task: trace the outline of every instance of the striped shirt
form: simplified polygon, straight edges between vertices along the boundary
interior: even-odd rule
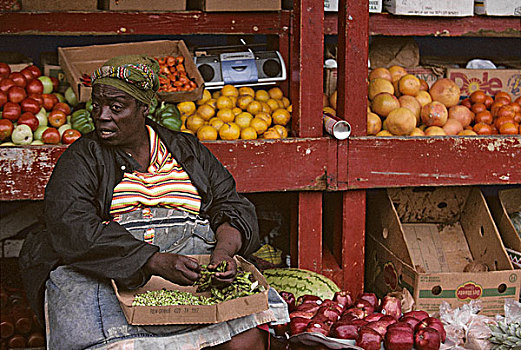
[[[131,173],[125,173],[121,182],[115,187],[111,205],[110,213],[117,218],[118,214],[132,211],[141,208],[151,206],[158,206],[168,208],[174,208],[186,211],[193,214],[198,214],[201,206],[201,199],[196,188],[192,183],[188,175],[181,166],[169,152],[154,130],[151,127],[147,126],[149,133],[151,149],[150,158],[150,164],[146,173],[135,171]]]

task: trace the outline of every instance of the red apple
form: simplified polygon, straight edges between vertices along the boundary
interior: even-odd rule
[[[39,79],[33,79],[28,82],[26,86],[26,90],[29,95],[33,94],[37,94],[41,95],[43,92],[43,85]]]
[[[355,304],[354,306],[364,311],[365,315],[364,317],[365,317],[373,313],[375,310],[374,306],[368,301],[364,299],[359,299]]]
[[[287,331],[288,333],[289,329],[289,323],[284,323],[280,324],[273,324],[269,326],[273,328],[275,334],[278,336],[286,337],[285,336]]]
[[[446,332],[444,328],[443,323],[438,319],[434,317],[429,317],[421,321],[416,325],[415,330],[416,332],[421,329],[424,328],[431,328],[435,329],[439,332],[441,341],[444,342],[446,338]]]
[[[292,312],[289,315],[290,319],[298,317],[310,319],[315,315],[315,312],[312,312],[304,311],[297,310]]]
[[[321,306],[321,305],[309,302],[310,303],[306,303],[298,305],[296,311],[300,311],[316,313]]]
[[[53,91],[58,91],[59,84],[59,80],[55,77],[50,77],[53,87]]]
[[[19,117],[17,121],[18,125],[24,124],[29,126],[30,127],[32,132],[36,131],[39,125],[39,121],[38,120],[34,114],[30,112],[25,112]]]
[[[385,315],[383,314],[378,312],[374,312],[376,313],[371,314],[364,318],[366,321],[371,322],[376,321],[383,317]]]
[[[7,78],[11,72],[11,70],[8,64],[1,62],[0,63],[0,78]]]
[[[8,98],[6,93],[0,90],[0,108],[2,108],[5,103],[8,102]]]
[[[26,97],[20,104],[23,112],[30,112],[34,114],[36,114],[40,111],[41,107],[41,104],[35,99],[31,97]]]
[[[331,326],[335,321],[332,320],[323,314],[318,314],[317,312],[311,319],[311,321],[316,322],[321,322],[326,324],[329,326]]]
[[[376,295],[373,293],[363,292],[365,293],[361,293],[358,297],[357,300],[365,300],[369,302],[373,307],[376,311],[378,309],[379,305],[379,301]]]
[[[411,329],[415,329],[416,325],[421,321],[411,316],[402,316],[399,320],[400,322],[404,322],[408,324],[411,328]]]
[[[396,328],[389,327],[386,334],[384,338],[384,344],[386,350],[412,350],[414,343],[414,335],[412,329],[406,330],[401,329],[394,327]]]
[[[334,293],[333,300],[340,304],[345,308],[351,307],[354,303],[353,297],[352,296],[350,292],[345,290],[341,290]]]
[[[288,311],[291,312],[296,310],[296,300],[294,294],[290,292],[285,291],[281,291],[280,294],[281,296],[287,304],[288,306]]]
[[[17,103],[10,102],[6,102],[3,107],[2,118],[8,119],[13,122],[17,120],[20,117],[21,113],[21,108],[19,104]]]
[[[329,306],[321,306],[317,311],[317,315],[324,315],[327,319],[333,321],[331,322],[336,322],[340,317],[342,313],[335,306],[331,305]]]
[[[358,334],[355,345],[361,347],[365,350],[381,350],[381,344],[382,338],[380,334],[374,330],[366,326],[362,326],[358,332]]]
[[[305,330],[305,332],[313,332],[320,333],[326,336],[330,335],[329,334],[329,327],[326,323],[315,321],[311,321],[307,326]]]
[[[291,319],[289,326],[291,335],[295,335],[304,332],[311,320],[306,318],[300,317],[296,317]]]
[[[438,350],[441,345],[441,340],[439,332],[435,329],[429,327],[423,328],[419,330],[415,333],[414,340],[416,350]]]
[[[328,306],[334,307],[336,309],[341,313],[345,310],[344,309],[342,305],[330,299],[324,299],[321,304],[321,307]]]
[[[12,86],[7,92],[8,100],[15,103],[19,103],[23,101],[27,96],[25,89],[21,87],[17,86]]]
[[[42,94],[30,94],[27,96],[34,99],[38,102],[41,107],[43,107],[43,102],[44,102]]]
[[[429,315],[426,311],[422,310],[411,310],[413,311],[409,311],[403,314],[403,316],[411,316],[421,321],[422,320],[429,317]]]
[[[42,94],[43,100],[43,106],[47,111],[51,111],[55,105],[59,102],[57,97],[53,94]]]
[[[8,119],[0,119],[0,141],[3,141],[11,136],[12,132],[14,128],[13,123]]]
[[[350,321],[342,322],[340,320],[333,324],[330,330],[330,337],[342,339],[351,339],[355,340],[358,335],[358,331],[362,325],[357,324],[353,322],[348,322]]]
[[[49,126],[42,134],[42,141],[46,144],[58,144],[60,141],[60,136],[59,132],[56,128],[50,127]]]
[[[362,319],[366,317],[367,315],[364,310],[354,307],[353,306],[352,308],[345,310],[342,315],[351,315],[359,319]]]
[[[30,65],[24,68],[30,70],[32,74],[35,79],[41,76],[41,71],[37,66],[33,65]]]
[[[62,140],[61,140],[63,144],[71,144],[79,138],[81,137],[81,133],[78,130],[74,129],[68,129],[64,131],[62,135]]]
[[[54,105],[53,110],[59,110],[63,112],[67,115],[69,115],[71,112],[71,110],[68,104],[63,102],[59,102]]]
[[[376,321],[369,322],[366,326],[375,330],[383,337],[384,337],[388,327],[393,324],[397,322],[395,319],[390,316],[387,316],[387,315]]]
[[[321,304],[322,303],[322,299],[319,297],[315,295],[305,294],[307,295],[302,295],[298,297],[296,304],[299,306],[302,304],[309,303]]]
[[[384,298],[382,299],[380,311],[381,313],[392,316],[396,319],[400,318],[402,313],[401,304],[401,302],[399,298],[391,296],[384,296]]]
[[[410,330],[414,332],[414,329],[410,327],[410,325],[409,324],[405,322],[400,321],[398,322],[397,322],[388,326],[388,330],[392,328],[399,328],[407,330]]]
[[[11,87],[16,86],[16,85],[12,79],[8,78],[3,78],[5,79],[0,80],[0,90],[6,93]]]
[[[35,78],[31,70],[26,67],[20,71],[21,75],[22,73],[26,79],[27,83],[35,79]]]
[[[25,88],[27,83],[27,79],[26,78],[22,73],[18,72],[12,72],[9,76],[10,80],[11,78],[15,84],[20,87]]]

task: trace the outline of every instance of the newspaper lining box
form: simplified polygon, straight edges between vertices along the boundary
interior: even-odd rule
[[[443,16],[454,17],[473,16],[474,12],[474,0],[461,0],[457,1],[447,0],[410,0],[406,1],[394,0],[384,0],[384,9],[393,14],[398,15],[430,16]]]
[[[156,41],[149,41],[86,46],[82,47],[58,47],[59,62],[69,83],[77,96],[79,102],[86,102],[91,96],[91,87],[84,86],[80,80],[83,74],[88,74],[89,76],[106,61],[111,58],[119,55],[142,54],[152,57],[160,57],[168,55],[176,56],[180,55],[184,56],[184,65],[189,77],[193,79],[197,85],[196,89],[191,91],[175,92],[168,93],[164,92],[157,93],[160,99],[169,102],[195,101],[201,98],[204,88],[204,81],[191,55],[183,41],[158,40]]]
[[[196,286],[181,286],[168,281],[158,276],[153,276],[146,285],[136,290],[130,291],[119,289],[113,280],[112,284],[121,307],[129,324],[138,325],[194,324],[201,324],[218,323],[263,311],[268,309],[268,292],[269,286],[265,278],[255,267],[240,256],[235,256],[236,264],[245,271],[250,271],[256,281],[265,288],[265,291],[248,296],[234,299],[212,305],[194,305],[150,306],[131,306],[135,294],[142,293],[149,290],[158,290],[162,289],[187,291],[195,294]],[[207,264],[209,260],[209,255],[194,255],[201,264]]]
[[[415,299],[415,308],[425,310],[431,314],[438,312],[441,301],[446,301],[453,307],[458,307],[472,300],[480,299],[483,307],[482,313],[487,315],[504,314],[504,299],[508,298],[519,299],[521,271],[513,269],[482,193],[477,187],[462,187],[406,188],[381,190],[368,197],[366,268],[366,290],[375,292],[382,297],[389,292],[407,288]],[[488,265],[489,271],[484,272],[462,272],[471,260]]]

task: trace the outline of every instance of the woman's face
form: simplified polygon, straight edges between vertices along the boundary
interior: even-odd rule
[[[104,144],[115,146],[131,146],[145,130],[145,115],[147,107],[125,92],[113,86],[101,84],[97,84],[93,86],[92,99],[92,115],[97,133]]]

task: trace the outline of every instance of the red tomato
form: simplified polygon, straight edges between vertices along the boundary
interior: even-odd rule
[[[49,113],[48,118],[48,123],[52,126],[57,128],[66,123],[67,117],[66,119],[67,115],[62,111],[58,110],[54,110]]]
[[[16,85],[12,79],[8,78],[3,78],[5,79],[0,80],[0,90],[7,93],[7,92],[12,86],[16,86]]]
[[[23,69],[27,69],[30,70],[34,78],[35,79],[36,79],[41,76],[41,71],[37,66],[33,65],[30,65]]]
[[[23,74],[27,81],[28,82],[34,79],[34,77],[30,69],[25,68],[21,70],[20,73]]]
[[[7,92],[8,100],[15,103],[19,103],[23,101],[27,96],[25,89],[21,87],[17,86],[12,86]]]
[[[78,130],[74,129],[68,129],[64,131],[62,135],[62,143],[65,144],[70,144],[77,140],[77,139],[81,137],[81,133]]]
[[[70,109],[69,105],[63,102],[57,102],[53,108],[53,110],[59,110],[63,112],[67,115],[68,115],[71,113],[71,109]]]
[[[47,111],[51,111],[53,108],[59,101],[56,95],[52,94],[44,94],[42,95],[43,99],[43,106]]]

